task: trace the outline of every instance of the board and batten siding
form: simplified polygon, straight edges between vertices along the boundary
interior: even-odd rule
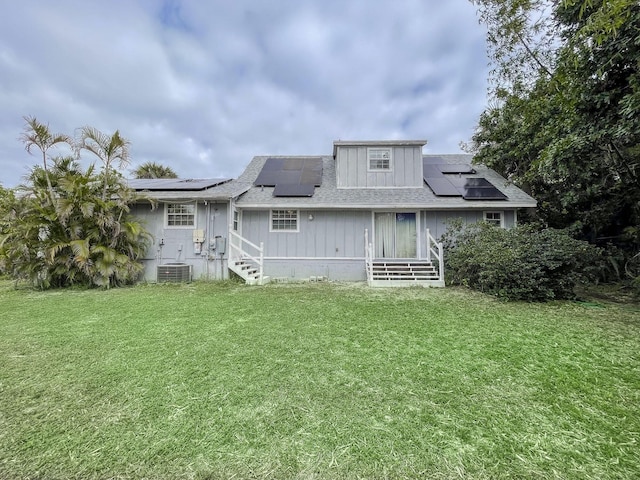
[[[165,204],[172,201],[161,202],[153,209],[149,203],[134,204],[131,208],[131,212],[152,235],[153,241],[142,260],[145,267],[144,277],[145,281],[156,281],[156,267],[161,264],[174,263],[184,263],[192,266],[192,278],[197,279],[219,279],[228,277],[228,273],[218,264],[227,257],[226,252],[222,259],[210,249],[211,242],[216,236],[227,237],[228,233],[228,207],[226,203],[210,203],[210,208],[202,202],[197,203],[196,212],[195,227],[177,228],[167,228],[165,224]],[[193,241],[193,229],[199,229],[203,230],[205,241],[202,245],[201,252],[196,254]],[[176,201],[176,203],[196,203],[192,202]]]
[[[493,205],[487,205],[487,209],[481,211],[477,210],[445,211],[421,211],[421,228],[424,230],[429,229],[430,233],[438,242],[443,234],[444,235],[453,222],[460,218],[463,225],[467,225],[479,222],[484,219],[484,211],[498,211],[502,212],[504,219],[504,228],[512,228],[515,224],[515,214],[513,210],[505,210]],[[421,249],[422,255],[426,255],[426,243],[422,242]]]
[[[392,151],[391,169],[387,171],[379,171],[373,172],[368,170],[368,158],[367,154],[368,148],[379,148],[374,145],[370,146],[342,146],[337,149],[336,158],[337,188],[405,188],[410,187],[423,188],[422,157],[421,148],[416,146],[396,146],[390,147]]]
[[[256,244],[263,242],[265,249],[265,257],[284,258],[364,258],[365,254],[364,246],[365,242],[364,235],[365,229],[371,229],[371,211],[346,211],[334,210],[322,211],[300,210],[298,218],[298,232],[278,232],[270,231],[270,210],[245,211],[242,214],[242,235]],[[313,215],[312,221],[308,215]]]

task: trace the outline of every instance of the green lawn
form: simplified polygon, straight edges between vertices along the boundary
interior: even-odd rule
[[[577,478],[638,478],[640,470],[640,313],[637,305],[568,302],[545,304],[503,303],[486,296],[457,289],[368,289],[360,285],[328,284],[245,286],[234,284],[151,285],[105,291],[30,291],[0,281],[0,479],[215,478]]]

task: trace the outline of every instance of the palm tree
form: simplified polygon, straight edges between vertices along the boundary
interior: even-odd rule
[[[118,130],[110,136],[105,134],[90,126],[86,126],[81,128],[80,139],[78,146],[79,150],[86,150],[97,156],[103,163],[103,189],[102,200],[104,201],[106,197],[109,180],[110,171],[113,163],[117,161],[119,168],[125,168],[129,163],[129,148],[130,142],[119,134]]]
[[[18,280],[27,280],[39,288],[62,287],[73,285],[92,285],[106,287],[132,283],[137,279],[143,267],[140,261],[151,243],[151,236],[130,213],[130,206],[135,200],[135,192],[129,189],[118,172],[114,172],[109,176],[107,193],[102,201],[104,175],[96,173],[93,164],[85,170],[72,158],[55,158],[49,171],[56,199],[55,205],[41,201],[38,193],[44,190],[43,167],[34,168],[22,190],[26,195],[8,196],[0,191],[0,268]]]
[[[164,166],[155,162],[148,161],[144,163],[133,171],[134,178],[139,179],[173,178],[178,178],[178,175],[174,172],[172,168]]]
[[[26,151],[31,154],[31,149],[35,146],[41,151],[44,171],[50,200],[53,205],[54,201],[53,188],[50,180],[47,163],[47,153],[50,148],[62,143],[65,143],[73,148],[73,139],[67,135],[58,133],[56,134],[51,133],[48,124],[41,123],[33,116],[25,116],[24,119],[26,123],[23,132],[19,139],[24,143]]]
[[[62,287],[77,284],[109,287],[135,281],[143,268],[140,260],[151,243],[151,235],[130,215],[130,205],[135,202],[135,192],[127,187],[121,174],[115,169],[114,162],[123,167],[128,163],[128,141],[117,132],[110,136],[89,127],[84,127],[75,145],[76,153],[87,149],[103,162],[102,173],[97,173],[93,163],[85,171],[74,157],[48,158],[48,149],[61,142],[74,146],[70,136],[51,134],[47,125],[40,123],[33,117],[25,117],[27,124],[21,139],[29,153],[34,145],[43,153],[43,164],[33,168],[25,183],[17,188],[18,196],[0,187],[0,270],[10,274],[17,280],[24,279],[41,288]]]

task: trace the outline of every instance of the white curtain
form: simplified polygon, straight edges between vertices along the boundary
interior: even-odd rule
[[[394,236],[395,214],[391,213],[377,213],[375,216],[375,258],[394,258]]]
[[[416,213],[398,213],[396,216],[396,258],[416,258],[416,243],[417,239],[416,224]]]

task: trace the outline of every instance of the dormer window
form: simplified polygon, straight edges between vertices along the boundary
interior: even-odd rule
[[[391,170],[392,154],[391,148],[367,148],[368,160],[368,169],[371,171],[387,171]]]

